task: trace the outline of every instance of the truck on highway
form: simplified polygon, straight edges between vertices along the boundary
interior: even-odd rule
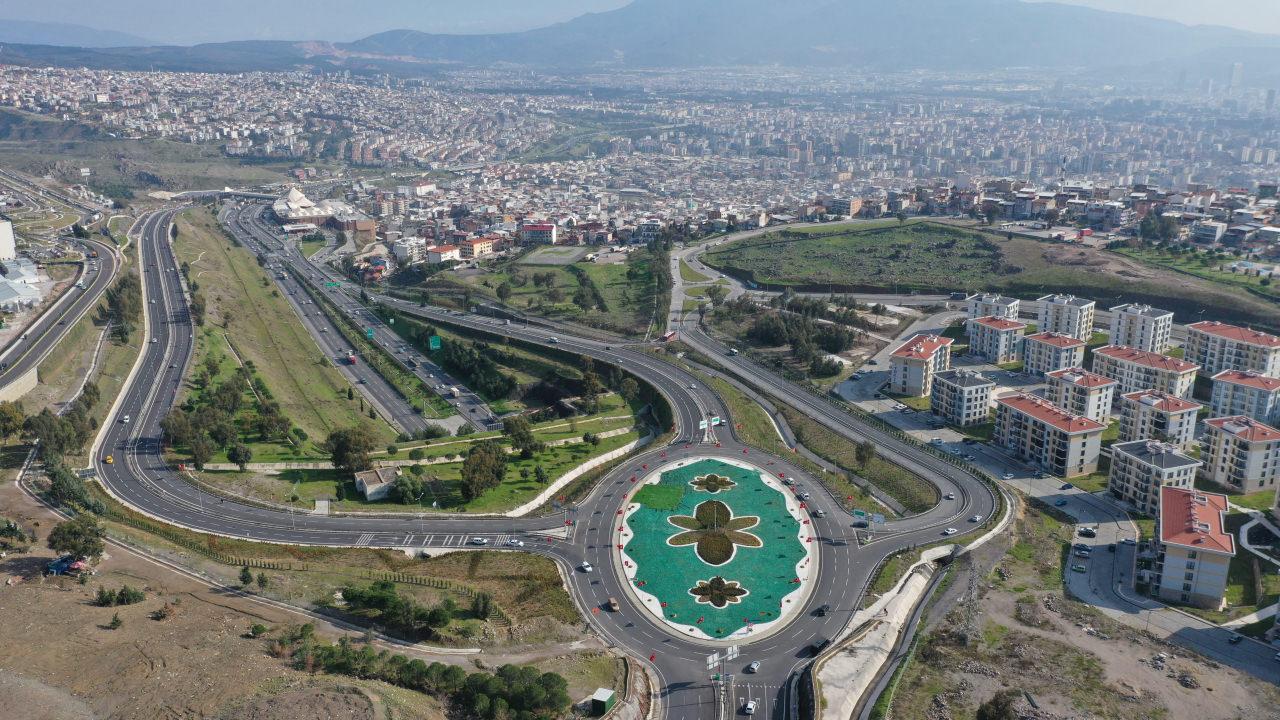
[[[461,391],[456,387],[448,387],[448,393],[451,397],[456,398],[461,398]]]
[[[90,259],[91,258],[98,258],[99,256],[98,251],[96,250],[91,250],[89,254]]]

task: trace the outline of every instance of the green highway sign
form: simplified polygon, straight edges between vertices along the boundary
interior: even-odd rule
[[[429,349],[432,351],[436,351],[442,349],[442,338],[437,335],[432,335],[429,339]]]
[[[373,340],[375,336],[375,328],[367,328],[365,332],[367,339]]]
[[[340,287],[340,283],[332,281],[329,281],[325,283],[325,287]]]

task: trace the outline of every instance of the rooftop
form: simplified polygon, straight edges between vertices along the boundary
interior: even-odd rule
[[[1280,348],[1280,337],[1263,332],[1216,321],[1202,321],[1187,326],[1195,330],[1222,338],[1269,348]]]
[[[1038,298],[1037,302],[1047,303],[1055,305],[1068,305],[1080,308],[1084,308],[1091,307],[1095,305],[1094,301],[1065,294],[1058,294],[1056,295],[1048,295]]]
[[[1150,440],[1138,440],[1112,445],[1113,454],[1119,452],[1161,469],[1166,470],[1197,466],[1201,464],[1198,460],[1182,453],[1174,446]]]
[[[1116,385],[1116,381],[1110,378],[1092,373],[1082,368],[1067,368],[1047,373],[1047,377],[1056,379],[1068,384],[1090,389]]]
[[[1018,298],[1006,297],[999,294],[985,293],[979,293],[967,297],[966,300],[971,301],[975,301],[988,304],[997,304],[1007,306],[1011,306],[1019,303]]]
[[[1086,342],[1072,336],[1049,332],[1043,332],[1031,335],[1025,338],[1026,340],[1039,342],[1062,349],[1085,346]]]
[[[1183,373],[1196,370],[1199,366],[1193,363],[1154,352],[1145,351],[1129,347],[1108,345],[1095,350],[1095,356],[1100,355],[1118,360],[1129,362],[1156,369]]]
[[[1280,379],[1270,377],[1254,372],[1242,370],[1226,370],[1213,376],[1214,382],[1223,382],[1250,387],[1270,392],[1280,390]]]
[[[997,402],[1070,434],[1094,432],[1101,432],[1105,426],[1093,420],[1066,412],[1042,398],[1024,393],[1013,393],[999,398]]]
[[[931,359],[940,349],[950,346],[954,339],[935,335],[920,334],[915,336],[907,341],[892,353],[893,357],[913,359]]]
[[[1160,541],[1164,544],[1222,553],[1230,555],[1235,555],[1234,536],[1225,530],[1223,517],[1227,509],[1227,499],[1224,495],[1168,486],[1162,486],[1160,494]]]
[[[1021,322],[990,316],[973,319],[973,322],[998,331],[1005,331],[1025,329],[1027,325]]]
[[[1197,410],[1203,406],[1198,403],[1188,400],[1154,389],[1147,389],[1124,394],[1123,399],[1152,407],[1163,412],[1183,412],[1191,410]]]
[[[1150,318],[1156,318],[1173,317],[1173,312],[1156,308],[1149,305],[1137,304],[1131,304],[1116,305],[1109,310],[1113,313],[1123,313],[1129,315],[1135,315]]]
[[[1249,442],[1270,442],[1280,440],[1280,431],[1265,424],[1246,416],[1230,416],[1206,420],[1205,424]]]
[[[995,381],[975,371],[963,369],[957,369],[940,372],[935,375],[935,382],[940,381],[960,387],[971,387],[990,386],[994,387]]]

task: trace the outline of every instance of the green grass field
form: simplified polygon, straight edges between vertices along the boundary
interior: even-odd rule
[[[691,282],[695,283],[708,281],[710,278],[696,271],[685,261],[681,260],[679,264],[679,270],[682,280],[686,282]]]
[[[775,232],[717,247],[704,257],[707,264],[766,285],[837,291],[914,291],[927,292],[990,290],[1021,297],[1035,297],[1054,292],[1066,292],[1097,299],[1100,306],[1139,301],[1174,311],[1181,322],[1214,317],[1280,330],[1280,314],[1272,300],[1257,295],[1263,289],[1257,279],[1202,272],[1190,273],[1148,253],[1132,258],[1118,253],[1018,237],[1007,238],[933,222],[920,222],[904,225],[834,225]]]
[[[685,492],[683,487],[668,485],[646,485],[633,496],[633,501],[651,509],[667,511],[675,510],[683,499]]]
[[[287,302],[247,250],[230,246],[209,211],[195,208],[178,217],[179,236],[174,245],[179,260],[190,263],[192,277],[208,305],[205,331],[198,334],[196,362],[226,342],[221,332],[211,332],[213,324],[225,329],[225,334],[245,361],[252,361],[285,414],[314,441],[322,440],[333,429],[368,423],[381,443],[393,439],[395,433],[383,422],[373,422],[361,414],[357,402],[347,400],[348,383],[320,351]]]

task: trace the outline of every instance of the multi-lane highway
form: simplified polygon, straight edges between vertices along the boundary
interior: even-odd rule
[[[146,514],[197,530],[248,539],[300,544],[424,548],[459,547],[478,536],[495,545],[514,539],[525,542],[524,550],[549,555],[563,566],[573,596],[597,631],[619,648],[650,663],[661,684],[659,715],[677,720],[719,716],[703,658],[717,647],[675,633],[639,607],[617,562],[614,519],[634,487],[629,477],[644,473],[642,468],[706,455],[748,459],[760,466],[795,477],[815,492],[808,504],[814,528],[819,567],[800,612],[775,632],[743,646],[740,664],[761,660],[762,666],[735,695],[758,700],[761,714],[781,720],[793,716],[792,678],[810,659],[813,640],[836,637],[850,619],[878,562],[898,550],[940,540],[942,528],[978,529],[964,518],[977,513],[987,518],[998,506],[993,492],[984,482],[923,449],[876,429],[750,365],[733,363],[730,370],[750,377],[755,385],[847,436],[873,438],[884,456],[893,458],[957,496],[922,515],[883,525],[870,544],[859,545],[850,515],[812,479],[786,461],[743,445],[734,434],[730,413],[721,398],[689,374],[641,349],[612,345],[563,332],[525,326],[378,297],[406,314],[589,357],[625,368],[660,393],[673,410],[672,442],[637,454],[607,474],[571,512],[572,524],[566,529],[561,516],[514,518],[429,515],[425,518],[318,516],[238,503],[201,491],[165,464],[160,443],[159,421],[173,404],[192,354],[193,330],[168,231],[174,208],[146,216],[140,245],[148,336],[134,373],[102,431],[94,456],[99,479],[113,496]],[[321,288],[327,276],[296,253],[281,254],[297,278]],[[731,421],[714,435],[698,430],[699,421],[716,414]],[[591,613],[611,596],[623,601],[620,612]],[[691,339],[711,355],[718,349],[690,328]],[[597,568],[592,574],[575,570],[585,560]],[[834,611],[819,617],[812,609],[828,604]],[[117,458],[113,465],[101,461],[108,452]]]

